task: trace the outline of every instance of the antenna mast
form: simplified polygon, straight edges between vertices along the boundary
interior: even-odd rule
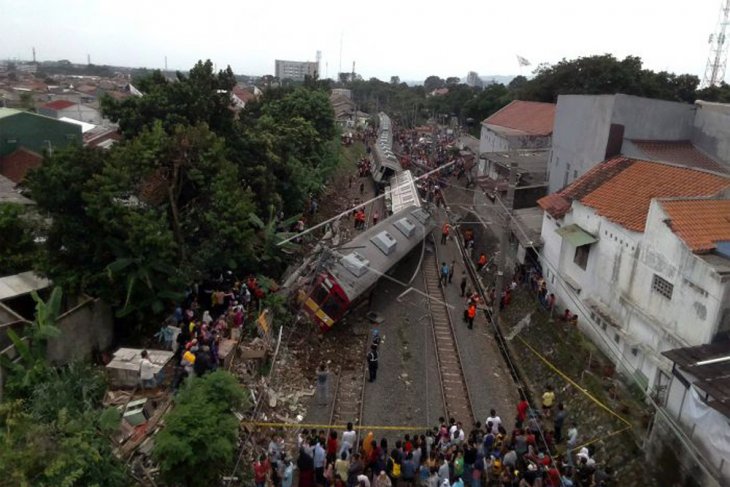
[[[727,55],[726,32],[730,19],[730,0],[722,0],[721,8],[717,27],[715,33],[711,34],[709,40],[710,50],[705,72],[701,86],[704,88],[721,84],[724,80],[727,62]]]

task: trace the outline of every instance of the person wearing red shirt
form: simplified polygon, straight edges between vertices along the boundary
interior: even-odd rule
[[[254,473],[255,483],[256,487],[265,487],[268,474],[271,468],[270,464],[265,454],[261,454],[258,461],[254,463]]]
[[[332,431],[327,441],[326,446],[327,463],[334,463],[336,459],[337,453],[338,442],[337,441],[337,435],[336,431]]]
[[[529,408],[529,404],[526,399],[523,398],[517,405],[517,420],[519,423],[520,428],[524,422],[526,418],[527,412]]]

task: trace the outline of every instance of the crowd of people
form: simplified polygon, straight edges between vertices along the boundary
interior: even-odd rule
[[[508,430],[508,424],[492,409],[484,422],[475,422],[467,433],[463,424],[451,417],[448,422],[443,417],[431,430],[389,438],[375,436],[372,431],[357,433],[349,422],[344,432],[304,429],[297,436],[296,455],[288,456],[282,436],[274,435],[266,451],[253,466],[256,486],[299,487],[490,487],[606,487],[612,484],[611,468],[599,466],[594,457],[595,450],[589,445],[576,450],[578,431],[574,422],[564,435],[567,412],[562,403],[555,403],[555,392],[549,386],[543,396],[541,413],[531,408],[524,399],[517,404],[514,426]],[[552,454],[563,442],[567,453],[556,455]]]
[[[175,372],[172,384],[173,390],[177,390],[187,377],[203,375],[218,368],[222,362],[219,352],[219,347],[222,340],[228,338],[237,338],[250,313],[256,310],[260,301],[266,294],[255,276],[250,276],[244,281],[237,281],[228,274],[227,278],[222,277],[216,282],[205,283],[190,291],[180,306],[176,308],[172,319],[180,331],[174,339],[172,347],[175,351],[173,358]]]

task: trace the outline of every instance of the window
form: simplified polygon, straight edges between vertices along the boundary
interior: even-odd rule
[[[574,259],[574,263],[580,267],[584,270],[586,269],[590,249],[590,245],[583,245],[576,248]]]
[[[569,177],[570,169],[570,164],[567,164],[566,170],[564,176],[564,181],[563,186],[567,186]]]
[[[606,322],[602,322],[601,327],[602,325],[602,330],[605,332],[607,329],[607,324]]]
[[[620,342],[620,335],[617,333],[614,334],[614,339],[615,343],[619,344]]]
[[[638,354],[638,348],[636,347],[632,347],[631,349],[631,353],[635,358]]]
[[[673,285],[666,280],[659,276],[654,273],[652,284],[652,289],[661,295],[668,299],[672,298],[673,289]]]

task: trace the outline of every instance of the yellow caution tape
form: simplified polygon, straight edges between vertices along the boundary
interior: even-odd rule
[[[618,414],[591,394],[584,388],[578,384],[560,370],[526,342],[521,336],[516,337],[551,369],[567,381],[595,403],[596,404],[613,416],[617,418],[629,427],[633,427],[630,422]]]
[[[583,448],[588,446],[591,444],[596,442],[600,440],[604,440],[622,433],[632,428],[632,426],[630,425],[610,433],[608,435],[596,437],[589,441],[584,443],[581,445],[571,449],[571,452],[579,451]]]
[[[329,429],[346,430],[346,424],[338,425],[318,424],[308,423],[281,423],[261,421],[242,421],[241,424],[262,427],[285,428],[325,429]],[[425,431],[430,429],[428,426],[382,426],[360,425],[353,425],[353,430],[381,430],[404,431]]]

